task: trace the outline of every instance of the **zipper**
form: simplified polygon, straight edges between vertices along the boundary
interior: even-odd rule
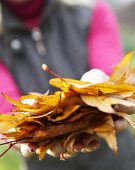
[[[33,29],[31,33],[31,36],[32,38],[35,42],[38,53],[41,57],[44,57],[46,53],[46,49],[45,45],[43,41],[43,38],[40,28],[36,27],[34,28]]]

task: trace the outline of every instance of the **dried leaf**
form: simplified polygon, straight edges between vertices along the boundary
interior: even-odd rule
[[[101,111],[107,113],[114,113],[116,112],[112,106],[118,104],[119,104],[129,107],[135,107],[135,102],[134,102],[127,100],[122,99],[114,97],[104,95],[98,96],[82,95],[81,96],[82,100],[88,105],[95,107],[96,107]]]
[[[116,153],[117,155],[118,149],[115,133],[115,129],[112,130],[107,132],[108,131],[104,132],[96,132],[97,135],[105,140],[110,148],[114,151],[115,155]],[[113,120],[111,115],[108,115],[106,121],[106,123],[112,126],[113,128],[114,126]]]
[[[132,59],[134,52],[131,52],[127,54],[121,61],[118,65],[116,65],[114,69],[112,75],[111,73],[110,80],[109,81],[113,82],[117,82],[120,78],[121,80],[121,77],[129,72],[130,72],[130,71],[132,68]]]

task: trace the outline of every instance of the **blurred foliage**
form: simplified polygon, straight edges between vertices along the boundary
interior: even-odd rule
[[[134,51],[135,49],[135,31],[131,29],[131,28],[124,25],[119,26],[121,27],[121,32],[122,38],[123,46],[125,53],[129,52],[130,51]]]
[[[22,163],[21,156],[19,152],[15,151],[12,149],[10,150],[4,155],[0,158],[0,170],[19,170],[22,165]],[[6,150],[7,147],[5,146],[1,146],[0,149],[0,153],[1,153]]]
[[[122,42],[125,54],[131,51],[135,51],[135,31],[131,28],[129,26],[122,24],[124,25],[121,24],[120,26],[121,30],[121,34]],[[134,54],[133,60],[133,64],[135,67],[135,56]]]

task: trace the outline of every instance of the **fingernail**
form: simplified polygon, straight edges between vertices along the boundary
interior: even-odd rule
[[[93,150],[95,150],[99,148],[100,146],[99,142],[96,140],[94,140],[90,142],[88,146],[89,147]]]
[[[84,147],[82,143],[81,142],[78,142],[74,143],[73,149],[74,147],[73,151],[74,149],[74,152],[80,152],[83,148]]]

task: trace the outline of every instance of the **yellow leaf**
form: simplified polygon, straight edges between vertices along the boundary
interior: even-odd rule
[[[109,81],[114,82],[118,81],[124,74],[129,72],[131,70],[132,66],[132,59],[134,52],[131,52],[129,53],[123,58],[119,64],[115,66],[112,74]]]

